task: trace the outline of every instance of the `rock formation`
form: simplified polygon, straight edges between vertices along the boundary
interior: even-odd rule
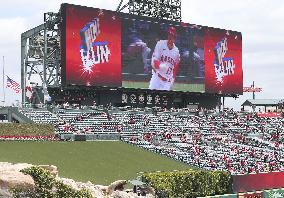
[[[58,177],[58,170],[56,166],[52,165],[40,165],[38,166],[49,171],[56,179],[61,181],[65,184],[71,187],[76,190],[80,190],[84,188],[90,191],[93,197],[100,198],[137,198],[141,197],[154,198],[155,192],[151,189],[146,196],[138,196],[138,194],[131,192],[124,191],[124,187],[127,182],[126,180],[119,180],[112,183],[108,186],[96,185],[90,182],[82,183],[84,182],[77,182],[71,179],[63,178]],[[0,162],[0,197],[3,197],[7,198],[12,197],[11,192],[10,194],[9,189],[16,187],[22,189],[32,189],[36,186],[31,176],[21,173],[20,170],[34,166],[32,164],[20,163],[15,164],[11,163],[4,162]]]
[[[34,187],[35,185],[33,180],[31,176],[27,175],[24,174],[19,171],[22,169],[27,168],[33,166],[30,164],[22,163],[18,164],[14,164],[8,163],[4,162],[6,163],[0,163],[0,197],[11,197],[9,190],[9,189],[17,187],[17,188],[26,189],[30,189]]]

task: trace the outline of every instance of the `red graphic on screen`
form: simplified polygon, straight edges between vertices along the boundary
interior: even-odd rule
[[[121,86],[121,24],[120,17],[114,12],[99,9],[82,7],[69,5],[66,9],[66,84],[71,84],[91,86]]]
[[[205,89],[207,93],[242,94],[243,92],[243,82],[242,59],[242,38],[241,33],[223,30],[218,30],[211,28],[205,29],[204,42],[204,49],[205,71]]]

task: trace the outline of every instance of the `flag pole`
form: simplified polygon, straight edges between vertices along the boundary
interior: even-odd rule
[[[5,106],[5,85],[4,87],[5,82],[4,78],[5,74],[5,66],[4,55],[3,57],[3,72],[2,70],[3,74],[3,80],[2,78],[3,82],[3,106]]]

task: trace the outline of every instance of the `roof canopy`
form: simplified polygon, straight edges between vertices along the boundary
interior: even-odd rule
[[[243,106],[278,106],[281,102],[282,101],[283,103],[283,100],[277,99],[249,99],[245,101],[242,105]]]

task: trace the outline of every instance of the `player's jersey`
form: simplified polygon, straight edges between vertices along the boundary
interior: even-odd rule
[[[153,64],[154,59],[159,60],[160,62],[160,69],[157,69],[156,72],[157,72],[162,76],[170,81],[173,81],[174,76],[173,76],[175,64],[176,65],[178,64],[180,60],[180,56],[178,48],[174,45],[172,49],[170,50],[167,45],[167,40],[161,40],[157,42],[154,52],[153,51],[152,64]]]

